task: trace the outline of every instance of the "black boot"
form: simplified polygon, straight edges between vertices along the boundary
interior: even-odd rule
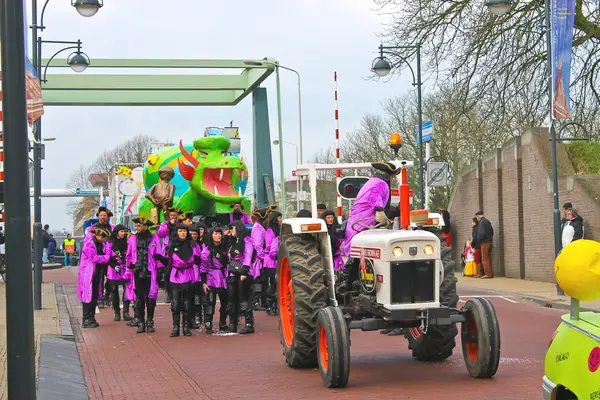
[[[238,327],[239,319],[237,315],[231,315],[230,318],[230,323],[228,327],[228,331],[233,333],[237,333],[238,329]]]
[[[82,308],[82,312],[83,316],[82,321],[82,328],[95,328],[99,326],[99,324],[94,320],[95,306],[91,303],[83,303]]]
[[[146,299],[147,317],[147,332],[151,333],[156,332],[156,330],[154,326],[154,315],[156,304],[156,300],[148,298]]]
[[[172,312],[173,325],[173,329],[170,335],[170,337],[176,337],[180,336],[180,323],[181,325],[180,316],[180,312]]]
[[[205,330],[207,334],[211,334],[213,333],[212,324],[213,316],[211,315],[205,315],[205,316],[204,320]]]
[[[138,323],[137,329],[136,333],[144,333],[146,332],[146,328],[145,321],[142,319],[140,319]]]
[[[140,298],[136,299],[137,327],[137,333],[143,333],[146,331],[145,322],[145,299],[138,299]]]
[[[254,323],[253,310],[251,309],[244,312],[245,325],[243,329],[238,333],[243,334],[250,334],[255,333],[254,327]]]
[[[184,319],[183,324],[183,335],[186,336],[192,336],[192,333],[190,329],[190,321]]]
[[[139,322],[139,319],[136,317],[132,318],[126,325],[132,327],[137,327]]]
[[[123,303],[123,320],[125,321],[129,321],[133,318],[130,315],[130,310],[129,312],[130,305],[130,301],[128,300],[124,300]]]

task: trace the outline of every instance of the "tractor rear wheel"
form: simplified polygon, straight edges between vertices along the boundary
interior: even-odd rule
[[[319,311],[326,306],[326,288],[324,284],[324,271],[322,263],[322,257],[319,252],[317,239],[309,234],[298,235],[290,234],[280,237],[278,256],[277,277],[280,316],[279,331],[287,365],[294,368],[312,368],[318,365],[317,344],[317,318]]]
[[[445,360],[451,356],[456,345],[455,337],[458,335],[458,329],[455,323],[454,324],[439,326],[429,326],[425,334],[421,328],[411,328],[405,329],[405,336],[408,340],[409,344],[413,356],[420,361],[441,361]],[[454,273],[455,263],[451,255],[451,248],[446,246],[443,240],[441,246],[441,258],[444,268],[444,276],[439,289],[440,302],[444,305],[451,308],[456,308],[459,299],[456,287],[457,279]]]
[[[346,387],[349,379],[350,369],[350,346],[349,331],[340,309],[336,307],[327,307],[318,312],[317,324],[318,342],[317,346],[318,354],[318,363],[321,376],[325,387],[330,388],[341,388]]]
[[[467,369],[470,375],[475,378],[491,378],[496,374],[499,364],[501,343],[499,326],[494,306],[490,301],[484,298],[474,298],[467,301],[462,309],[465,314],[466,320],[462,323],[461,332],[461,336],[463,355]]]

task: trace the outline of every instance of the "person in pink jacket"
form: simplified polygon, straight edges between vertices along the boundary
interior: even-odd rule
[[[229,332],[229,327],[227,324],[227,284],[226,280],[228,261],[228,249],[224,242],[223,231],[220,227],[216,227],[211,230],[208,244],[204,249],[202,253],[201,267],[200,271],[201,275],[201,280],[204,292],[207,297],[207,306],[204,307],[204,321],[206,333],[213,334],[213,316],[215,312],[217,296],[220,302],[219,332]]]
[[[107,273],[107,281],[111,289],[112,305],[114,312],[114,321],[121,321],[121,314],[119,294],[119,287],[123,285],[123,319],[130,322],[131,318],[129,311],[130,304],[134,297],[127,293],[126,286],[127,282],[126,278],[127,272],[126,256],[128,239],[126,227],[122,225],[116,225],[108,242],[108,247],[110,251],[110,255],[115,257],[116,263],[109,266]]]
[[[251,239],[254,247],[255,257],[250,269],[249,274],[254,280],[252,297],[253,299],[253,306],[255,310],[264,310],[261,296],[263,285],[261,273],[262,271],[265,252],[265,236],[266,232],[265,228],[267,223],[269,214],[272,210],[271,206],[254,211],[253,215],[256,219],[251,232]]]
[[[241,202],[236,202],[230,205],[233,210],[234,211],[229,214],[230,220],[230,224],[233,224],[235,221],[240,220],[245,224],[252,224],[252,222],[250,218],[247,214],[243,212],[244,208]]]
[[[243,315],[245,319],[245,327],[239,334],[254,333],[254,322],[252,306],[249,301],[253,278],[248,276],[254,252],[254,248],[248,231],[242,220],[236,220],[231,228],[232,239],[228,257],[229,261],[227,283],[228,300],[227,309],[230,321],[229,331],[237,333],[238,324],[240,315]]]
[[[82,301],[82,328],[95,328],[99,326],[95,318],[95,312],[100,292],[99,287],[102,277],[102,266],[117,261],[111,258],[106,242],[111,233],[108,230],[100,228],[92,228],[91,233],[93,235],[92,239],[84,243],[81,256],[78,277],[77,298]]]
[[[161,223],[157,231],[157,235],[162,241],[162,247],[161,254],[166,257],[168,257],[169,247],[171,241],[176,240],[177,235],[176,230],[176,226],[181,215],[183,215],[183,211],[176,207],[168,208],[169,216],[168,214],[169,219]],[[170,270],[167,266],[165,269],[161,269],[157,275],[158,282],[163,281],[165,286],[164,288],[167,293],[167,298],[166,302],[169,303],[172,301],[172,294],[169,288],[168,282],[170,274]]]
[[[130,272],[128,276],[133,278],[136,299],[135,306],[135,312],[138,323],[137,333],[151,332],[155,332],[154,321],[154,314],[156,306],[156,300],[158,296],[157,265],[156,256],[160,256],[160,243],[157,235],[151,233],[148,228],[153,226],[153,222],[141,217],[132,220],[136,225],[136,234],[129,238],[126,256],[126,262]],[[145,321],[145,313],[147,310],[147,321]]]
[[[173,322],[173,329],[169,337],[178,337],[180,334],[180,325],[183,325],[183,336],[192,336],[191,325],[193,314],[193,305],[194,285],[199,282],[199,268],[201,261],[201,253],[198,244],[192,241],[189,231],[189,226],[182,223],[176,225],[177,239],[170,244],[172,248],[168,257],[159,256],[166,265],[170,266],[171,273],[169,279],[170,289],[173,295],[171,307]]]
[[[263,282],[263,297],[264,301],[267,306],[267,315],[273,316],[277,315],[277,309],[276,292],[277,288],[275,279],[277,262],[278,239],[280,232],[280,228],[282,221],[282,214],[277,211],[272,211],[269,216],[268,223],[268,227],[265,234],[265,251],[262,274]]]
[[[84,244],[92,240],[94,236],[91,230],[94,228],[99,228],[104,229],[110,232],[114,229],[114,225],[109,223],[110,217],[114,216],[112,213],[107,207],[100,206],[95,214],[98,219],[98,222],[87,229],[84,239]],[[108,265],[102,265],[102,276],[99,285],[98,307],[103,308],[106,306],[110,306],[109,302],[110,286],[105,280],[108,270]]]

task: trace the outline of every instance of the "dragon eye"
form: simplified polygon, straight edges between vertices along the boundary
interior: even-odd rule
[[[207,153],[201,151],[198,153],[200,157],[205,158],[207,157]]]

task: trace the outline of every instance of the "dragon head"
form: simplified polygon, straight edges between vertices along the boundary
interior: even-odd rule
[[[194,147],[197,152],[197,159],[185,149],[180,140],[180,149],[183,157],[193,165],[184,164],[179,159],[179,168],[182,176],[189,181],[191,190],[204,197],[211,198],[220,202],[228,202],[241,201],[243,196],[234,189],[239,180],[245,176],[247,168],[244,162],[229,152],[230,140],[223,136],[212,136],[196,139],[193,143]]]

